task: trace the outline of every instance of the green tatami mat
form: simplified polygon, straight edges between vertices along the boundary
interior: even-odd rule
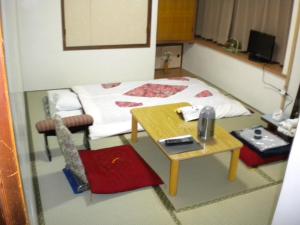
[[[242,195],[237,196],[220,202],[207,205],[192,210],[176,213],[177,218],[184,224],[193,225],[269,225],[271,222],[281,185],[278,184],[255,191]]]
[[[161,177],[164,180],[165,184],[161,186],[163,191],[176,210],[180,210],[211,201],[245,192],[258,187],[263,186],[270,182],[254,170],[246,168],[240,161],[238,169],[238,175],[236,181],[231,182],[227,179],[228,175],[230,158],[230,154],[229,152],[217,154],[216,155],[180,161],[180,171],[177,197],[170,196],[168,191],[169,185],[169,161],[153,142],[150,138],[144,135],[139,138],[137,143],[133,145],[138,152]]]

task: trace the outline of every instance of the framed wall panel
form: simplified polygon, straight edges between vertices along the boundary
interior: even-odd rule
[[[150,47],[151,15],[152,0],[61,0],[62,10],[63,44],[64,50],[96,49],[101,48],[115,48],[146,47]]]

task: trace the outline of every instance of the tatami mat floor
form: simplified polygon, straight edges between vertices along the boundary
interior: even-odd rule
[[[211,157],[186,161],[182,165],[178,196],[170,197],[167,192],[169,164],[168,160],[158,151],[152,150],[156,147],[151,141],[145,132],[141,132],[139,142],[133,146],[138,152],[164,180],[165,184],[157,188],[150,187],[124,193],[112,195],[92,195],[88,192],[77,195],[73,194],[62,172],[64,161],[58,148],[55,138],[51,138],[50,143],[54,161],[48,162],[45,152],[43,138],[35,129],[35,123],[45,117],[42,107],[42,97],[46,95],[45,91],[27,92],[27,100],[32,140],[32,154],[34,155],[33,168],[36,174],[36,192],[39,208],[40,224],[53,225],[65,224],[80,225],[167,225],[171,224],[194,225],[265,225],[270,224],[280,189],[286,165],[286,161],[271,164],[254,169],[250,169],[240,162],[237,182],[229,183],[226,178],[228,169],[229,153],[224,153]],[[224,119],[217,122],[229,131],[261,124],[258,112],[248,117]],[[129,139],[129,134],[104,139],[92,142],[92,148],[99,148],[127,143]],[[81,135],[74,135],[78,144],[82,143]]]

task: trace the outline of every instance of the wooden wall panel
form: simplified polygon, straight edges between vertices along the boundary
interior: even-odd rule
[[[157,43],[176,42],[181,42],[192,41],[194,38],[194,33],[196,16],[197,6],[197,0],[159,0],[158,14]]]

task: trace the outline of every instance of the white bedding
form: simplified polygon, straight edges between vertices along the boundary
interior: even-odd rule
[[[78,100],[77,96],[69,89],[60,89],[58,90],[51,90],[47,91],[48,100],[50,117],[52,117],[56,114],[57,114],[62,117],[66,117],[73,116],[82,115],[83,113],[81,105],[79,106],[77,105],[81,103]],[[73,100],[69,97],[72,92],[75,96]],[[60,95],[63,96],[62,101],[58,101],[58,98]],[[70,106],[74,105],[74,101],[75,102],[75,106],[71,107]]]
[[[202,106],[210,105],[215,108],[217,118],[245,115],[251,114],[242,104],[237,101],[223,95],[216,89],[197,79],[187,77],[178,79],[163,79],[144,81],[127,82],[107,84],[98,84],[78,86],[71,87],[75,93],[77,93],[85,112],[93,117],[95,123],[89,128],[91,140],[123,133],[130,132],[131,128],[131,115],[130,110],[134,107],[140,107],[182,102],[188,102],[193,105]],[[133,91],[133,89],[143,86],[144,87],[153,86],[158,87],[159,90],[154,91],[143,88]],[[140,94],[159,95],[157,97],[133,96],[131,95]],[[167,90],[169,97],[158,97]],[[176,89],[178,93],[172,93]],[[132,93],[126,93],[130,91]]]

